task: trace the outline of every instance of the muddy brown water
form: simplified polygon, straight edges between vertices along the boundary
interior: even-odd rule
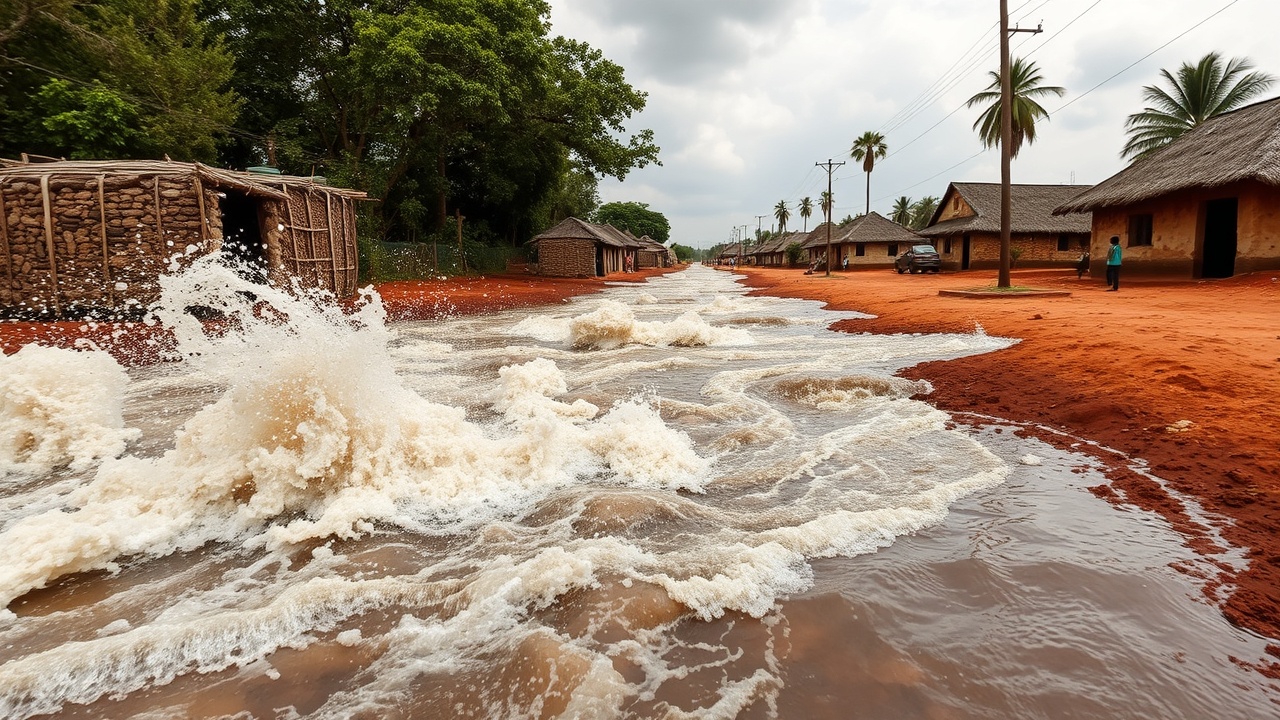
[[[63,440],[60,460],[10,454],[0,485],[0,582],[10,614],[0,619],[0,717],[114,717],[1125,718],[1261,718],[1280,713],[1280,687],[1244,666],[1265,657],[1267,640],[1229,625],[1191,577],[1170,567],[1200,563],[1158,517],[1112,507],[1086,491],[1104,480],[1094,460],[1016,436],[1011,426],[966,429],[912,396],[926,389],[891,373],[915,362],[997,350],[1011,341],[983,335],[850,336],[824,330],[838,315],[806,301],[746,298],[726,274],[696,268],[555,308],[381,328],[373,310],[354,325],[283,296],[266,298],[289,312],[291,327],[245,321],[239,338],[186,338],[187,360],[132,372],[119,396],[119,428],[110,417],[111,393],[68,399],[38,380],[50,364],[109,389],[112,371],[69,358],[7,361],[40,392],[2,420]],[[175,304],[235,296],[239,280],[200,268],[172,289]]]

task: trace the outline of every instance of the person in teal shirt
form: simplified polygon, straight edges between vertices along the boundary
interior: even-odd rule
[[[1118,291],[1122,252],[1120,245],[1120,240],[1118,236],[1112,236],[1110,240],[1110,247],[1107,254],[1106,275],[1107,284],[1110,286],[1107,291]]]

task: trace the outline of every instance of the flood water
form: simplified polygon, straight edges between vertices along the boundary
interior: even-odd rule
[[[968,428],[914,397],[929,389],[892,373],[922,361],[996,351],[1014,341],[983,334],[886,336],[832,333],[825,327],[844,316],[807,301],[747,297],[730,274],[699,267],[548,308],[388,326],[376,299],[352,316],[263,288],[245,288],[235,274],[198,262],[189,274],[167,280],[158,320],[176,328],[183,360],[125,371],[103,353],[29,348],[0,362],[0,616],[0,717],[467,718],[1259,718],[1280,716],[1280,687],[1243,665],[1265,657],[1267,640],[1230,626],[1202,597],[1198,581],[1169,567],[1200,563],[1156,517],[1112,507],[1085,490],[1104,481],[1093,459],[1015,437],[1011,427]],[[211,337],[182,309],[196,304],[223,310],[226,332]]]

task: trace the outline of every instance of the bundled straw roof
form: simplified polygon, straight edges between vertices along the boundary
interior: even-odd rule
[[[786,247],[793,242],[803,242],[808,233],[793,231],[778,235],[766,241],[752,251],[751,255],[761,255],[785,252]]]
[[[930,226],[920,231],[920,236],[933,237],[973,232],[999,233],[1001,218],[1001,185],[997,183],[951,183],[931,221]],[[1016,184],[1011,186],[1012,202],[1011,228],[1013,233],[1091,233],[1091,215],[1074,212],[1064,215],[1055,215],[1055,209],[1090,187],[1079,185],[1038,185]],[[975,215],[941,222],[937,221],[948,205],[953,194],[958,194],[974,211]]]
[[[919,234],[872,211],[848,224],[840,227],[838,231],[833,233],[832,244],[849,243],[915,243],[923,240]],[[825,236],[820,242],[825,245]]]
[[[1105,181],[1059,205],[1054,213],[1080,212],[1138,203],[1174,192],[1198,188],[1213,188],[1250,180],[1273,186],[1280,186],[1280,98],[1274,98],[1214,117],[1162,148],[1136,161],[1129,167]]]
[[[279,186],[312,186],[325,192],[355,199],[367,198],[365,192],[334,187],[315,182],[314,178],[296,176],[252,173],[215,168],[201,164],[170,161],[124,160],[116,161],[88,161],[24,162],[0,159],[0,178],[29,178],[36,180],[45,175],[95,177],[100,175],[167,176],[181,176],[198,178],[207,186],[233,189],[252,196],[283,200],[288,197]]]
[[[589,223],[574,217],[569,217],[550,229],[533,238],[530,242],[535,242],[545,239],[586,239],[600,242],[613,247],[640,247],[640,241],[629,237],[625,234],[610,225],[600,225]]]

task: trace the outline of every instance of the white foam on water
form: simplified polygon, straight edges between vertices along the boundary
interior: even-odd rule
[[[497,658],[517,658],[530,641],[583,667],[564,715],[612,715],[625,696],[648,692],[626,682],[611,665],[617,653],[634,655],[648,674],[644,687],[679,680],[688,669],[666,658],[661,628],[646,630],[608,647],[550,631],[533,617],[608,577],[654,586],[704,620],[735,612],[766,618],[780,599],[811,587],[813,558],[868,553],[944,518],[955,499],[1001,481],[1009,469],[966,436],[946,429],[946,415],[907,398],[928,388],[861,367],[971,351],[1008,342],[983,336],[863,338],[785,324],[713,327],[696,312],[679,311],[706,289],[704,281],[665,279],[641,321],[629,306],[604,297],[573,318],[465,319],[395,333],[373,293],[345,314],[316,294],[252,286],[211,261],[197,261],[187,272],[165,279],[158,319],[176,332],[180,363],[145,382],[158,393],[184,384],[209,389],[209,402],[191,412],[161,454],[88,453],[90,474],[54,506],[34,504],[0,534],[0,603],[65,575],[219,543],[257,559],[212,590],[176,597],[164,611],[122,622],[104,619],[101,634],[9,660],[0,673],[0,715],[24,716],[168,682],[179,675],[255,666],[280,647],[305,648],[330,631],[341,646],[384,650],[361,672],[359,687],[336,690],[316,716],[337,717],[394,705],[421,675],[471,669]],[[297,545],[327,538],[377,540],[406,534],[456,543],[411,576],[341,579],[351,559],[329,547],[310,547],[303,570],[289,570]],[[731,717],[779,686],[777,674],[760,669],[716,688],[711,715]],[[363,613],[395,606],[407,612],[388,633],[346,627]],[[723,314],[776,305],[726,294],[706,306]],[[494,347],[473,341],[500,335],[528,337],[560,347]],[[221,332],[211,332],[185,311],[194,305],[219,311]],[[37,623],[9,615],[10,628]]]
[[[569,340],[576,349],[610,349],[632,344],[652,346],[676,346],[685,347],[747,345],[754,343],[750,333],[741,329],[710,326],[697,312],[686,312],[673,320],[649,322],[638,320],[630,307],[612,300],[603,300],[595,311],[573,318],[569,323]]]
[[[164,304],[157,314],[179,335],[179,351],[193,369],[226,385],[223,397],[196,413],[177,433],[174,448],[158,458],[125,457],[103,463],[92,481],[69,495],[68,511],[51,511],[17,520],[0,538],[0,602],[5,603],[64,574],[107,567],[117,557],[140,554],[158,556],[217,540],[274,546],[329,536],[349,538],[371,531],[375,520],[452,533],[519,512],[553,489],[590,477],[625,485],[698,490],[707,466],[682,433],[666,427],[645,399],[625,399],[594,421],[594,408],[582,401],[567,405],[550,399],[564,384],[548,360],[507,372],[497,404],[508,414],[507,433],[468,422],[462,409],[428,401],[405,387],[388,355],[389,334],[376,296],[349,317],[319,300],[245,284],[232,271],[209,262],[197,262],[188,273],[164,280]],[[230,332],[212,336],[191,316],[174,308],[209,306],[225,313]]]
[[[26,345],[13,355],[0,355],[0,478],[12,473],[38,473],[66,464],[74,471],[87,469],[99,460],[121,455],[129,441],[137,437],[138,431],[124,427],[122,412],[123,395],[130,379],[107,352],[60,349],[34,345]]]

